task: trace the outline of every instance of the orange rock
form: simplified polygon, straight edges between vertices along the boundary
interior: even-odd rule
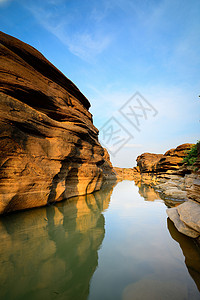
[[[179,145],[177,148],[168,150],[158,162],[156,166],[156,172],[167,172],[179,169],[182,164],[183,166],[183,159],[194,144],[184,143],[186,144]]]
[[[144,153],[137,157],[136,162],[137,160],[137,165],[139,168],[141,173],[149,172],[153,172],[155,171],[155,167],[157,163],[163,156],[162,154]]]
[[[91,114],[88,110],[90,106],[89,102],[76,86],[48,61],[42,54],[32,47],[10,36],[0,32],[0,154],[0,213],[40,206],[74,196],[86,194],[100,189],[104,180],[116,177],[108,158],[103,156],[105,152],[98,140],[98,131],[93,124]]]

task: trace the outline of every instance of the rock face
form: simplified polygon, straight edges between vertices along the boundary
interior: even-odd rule
[[[188,166],[184,164],[183,159],[194,144],[185,143],[174,149],[167,151],[164,155],[160,154],[145,153],[137,157],[137,167],[140,171],[140,176],[133,178],[141,191],[141,186],[146,185],[153,188],[155,191],[160,193],[160,197],[166,202],[168,207],[175,206],[168,202],[176,200],[175,207],[167,209],[167,213],[169,217],[173,222],[178,231],[190,237],[195,238],[200,242],[200,164],[200,146],[198,143],[198,155],[196,163],[192,166]]]
[[[98,130],[94,127],[91,114],[88,110],[90,106],[89,102],[76,86],[57,69],[40,53],[32,47],[12,37],[0,32],[0,153],[0,213],[40,206],[74,196],[87,194],[100,189],[105,179],[115,179],[116,177],[108,157],[98,141]]]
[[[145,153],[137,157],[137,165],[140,170],[141,180],[144,184],[148,184],[155,187],[161,191],[166,197],[178,199],[187,199],[187,193],[186,189],[191,185],[190,180],[194,175],[184,176],[192,173],[192,170],[184,165],[183,160],[188,151],[194,145],[186,143],[179,146],[177,148],[168,150],[164,155],[161,154]],[[193,177],[192,182],[193,184]]]
[[[199,236],[199,232],[198,232],[195,230],[194,230],[188,226],[187,226],[185,222],[183,222],[180,218],[180,214],[179,216],[178,210],[175,206],[174,208],[167,209],[167,213],[168,217],[172,220],[175,226],[178,230],[180,232],[188,236],[193,238],[197,238]],[[181,204],[180,206],[184,205],[185,204]]]
[[[183,164],[183,159],[185,156],[188,150],[190,150],[193,145],[193,144],[186,143],[179,146],[177,148],[168,150],[165,154],[144,153],[141,155],[137,157],[136,161],[141,173],[173,173],[174,175],[174,171],[180,168]]]
[[[152,172],[156,171],[155,169],[157,164],[161,159],[163,156],[162,154],[144,153],[143,154],[137,157],[136,162],[137,160],[137,165],[139,168],[141,173]]]
[[[185,156],[188,150],[190,150],[193,145],[194,144],[190,144],[186,143],[187,144],[183,144],[174,149],[172,149],[166,152],[163,156],[158,162],[156,166],[156,172],[163,172],[170,173],[174,173],[174,170],[180,169],[179,168],[182,164],[183,166],[183,159]]]

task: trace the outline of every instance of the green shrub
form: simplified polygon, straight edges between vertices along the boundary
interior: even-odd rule
[[[187,155],[183,158],[183,162],[187,164],[188,165],[192,165],[196,162],[197,158],[198,151],[197,146],[198,148],[198,144],[200,144],[200,141],[199,141],[193,146],[192,147],[188,152]]]

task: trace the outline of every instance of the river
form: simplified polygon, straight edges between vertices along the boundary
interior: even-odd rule
[[[16,213],[1,217],[0,224],[1,245],[0,250],[0,300],[41,300],[45,299],[90,300],[110,300],[115,299],[130,300],[185,300],[200,299],[200,252],[194,241],[178,232],[171,221],[167,217],[166,210],[167,206],[176,204],[162,200],[154,190],[145,186],[136,186],[133,181],[124,181],[119,183],[114,187],[108,186],[100,191],[90,195],[71,198],[55,205]]]

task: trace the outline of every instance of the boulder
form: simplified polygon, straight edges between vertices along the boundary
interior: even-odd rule
[[[188,236],[193,238],[197,238],[200,234],[200,233],[195,230],[194,230],[186,225],[185,223],[180,220],[180,216],[176,207],[171,208],[167,209],[167,214],[168,216],[174,224],[178,231]],[[182,203],[181,205],[183,205]]]
[[[116,177],[110,162],[98,140],[98,131],[93,124],[92,115],[88,110],[90,106],[89,102],[76,86],[45,58],[42,54],[32,47],[0,31],[0,154],[0,214],[18,210],[41,206],[74,196],[87,194],[100,189],[105,180]]]
[[[155,172],[155,167],[158,162],[163,156],[162,154],[144,153],[143,154],[137,157],[136,162],[137,160],[137,165],[139,168],[141,173]]]
[[[193,181],[191,186],[186,188],[187,192],[187,195],[189,199],[192,199],[200,203],[200,176],[198,175],[196,175],[196,177]]]
[[[197,203],[193,201],[188,201],[184,203],[177,207],[178,213],[180,216],[180,220],[186,224],[189,227],[199,232],[199,236],[200,234],[200,205]]]

